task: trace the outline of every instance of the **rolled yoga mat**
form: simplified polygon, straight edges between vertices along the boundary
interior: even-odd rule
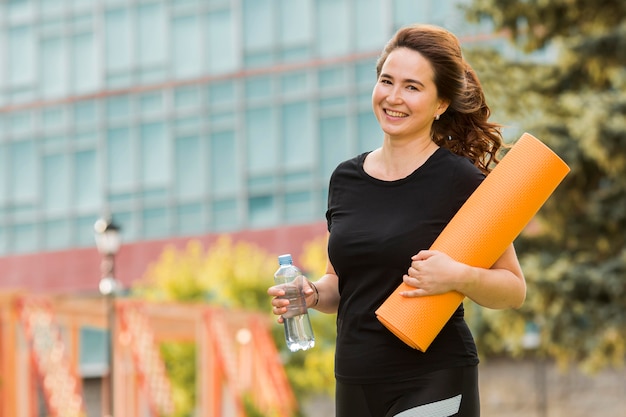
[[[570,168],[540,140],[525,132],[468,199],[437,238],[430,249],[444,252],[457,261],[478,267],[490,268],[525,227],[568,173]],[[430,345],[465,297],[457,292],[413,298],[402,297],[399,292],[414,289],[403,282],[376,311],[378,320],[400,339],[410,346],[424,352]]]

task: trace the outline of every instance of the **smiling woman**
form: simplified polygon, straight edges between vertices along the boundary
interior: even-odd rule
[[[376,68],[379,83],[385,79],[385,71],[394,55],[402,51],[402,62],[409,74],[405,82],[414,81],[415,86],[408,85],[407,88],[412,89],[421,84],[421,91],[434,87],[436,96],[441,109],[434,114],[429,135],[437,145],[449,149],[454,153],[466,156],[485,174],[490,171],[489,167],[492,162],[497,163],[497,154],[502,144],[502,140],[498,124],[489,121],[490,112],[478,77],[468,62],[464,60],[459,41],[455,35],[438,27],[423,25],[424,30],[420,31],[401,30],[386,46],[378,60]]]
[[[434,83],[434,75],[432,67],[427,59],[418,52],[408,48],[402,47],[391,52],[383,65],[377,82],[372,95],[373,109],[387,140],[402,139],[412,141],[417,137],[422,137],[426,143],[431,142],[430,137],[431,127],[434,119],[445,112],[449,102],[438,97],[437,89]]]
[[[327,313],[337,313],[336,365],[336,417],[453,416],[475,417],[479,415],[478,374],[478,353],[460,305],[425,353],[412,349],[377,321],[375,311],[402,282],[413,288],[400,295],[414,297],[457,291],[483,306],[503,309],[501,299],[512,300],[508,305],[519,306],[525,297],[525,281],[512,244],[490,269],[477,268],[455,261],[444,253],[428,249],[455,214],[488,173],[502,144],[499,126],[488,121],[489,111],[479,82],[470,66],[464,61],[457,38],[445,29],[424,25],[414,25],[399,30],[386,46],[377,62],[377,80],[372,93],[372,108],[383,134],[381,147],[338,164],[331,177],[326,216],[329,233],[327,272],[306,291],[308,307]],[[289,302],[281,297],[280,287],[268,289],[276,315],[284,315]]]

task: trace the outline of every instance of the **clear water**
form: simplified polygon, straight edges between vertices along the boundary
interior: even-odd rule
[[[307,350],[315,346],[315,342],[313,332],[308,314],[301,314],[293,317],[284,319],[285,334],[286,344],[290,351],[294,352],[300,350]]]
[[[304,294],[301,289],[297,282],[283,285],[283,290],[285,291],[285,295],[280,298],[289,299],[288,311],[283,315],[283,318],[290,318],[307,313],[306,300]]]

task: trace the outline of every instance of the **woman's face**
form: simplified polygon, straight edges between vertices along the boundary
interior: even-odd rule
[[[381,69],[380,75],[373,90],[372,97],[373,110],[382,129],[391,139],[405,139],[409,140],[426,135],[429,139],[432,124],[436,116],[444,112],[448,104],[439,98],[434,81],[434,73],[429,61],[416,51],[402,47],[394,50],[389,54]]]

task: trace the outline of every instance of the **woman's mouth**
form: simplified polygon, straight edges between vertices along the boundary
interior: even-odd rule
[[[402,118],[408,116],[406,113],[395,111],[387,109],[384,109],[385,114],[386,114],[391,117],[398,118]]]

